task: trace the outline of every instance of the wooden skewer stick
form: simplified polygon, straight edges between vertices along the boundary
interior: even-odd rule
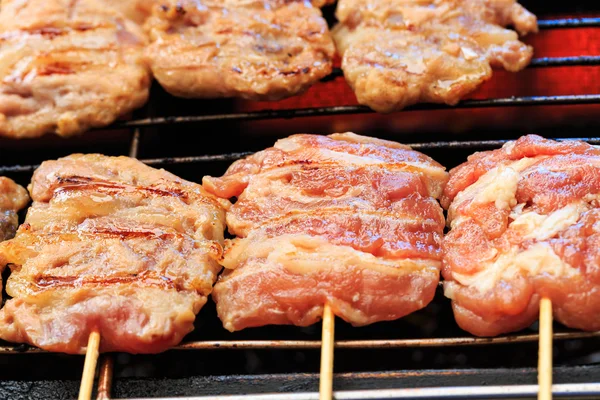
[[[334,346],[334,325],[335,317],[330,305],[329,304],[325,304],[323,312],[322,333],[321,359],[320,382],[320,400],[332,400],[333,368]]]
[[[90,400],[93,388],[97,361],[99,355],[100,335],[98,331],[93,331],[89,336],[84,365],[78,400]]]
[[[539,333],[539,346],[538,381],[539,388],[538,391],[538,400],[552,400],[552,368],[553,362],[552,357],[552,350],[553,332],[552,321],[553,317],[552,312],[552,304],[550,299],[546,298],[542,298],[540,304]]]

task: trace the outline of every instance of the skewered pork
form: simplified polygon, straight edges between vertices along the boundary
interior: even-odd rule
[[[12,272],[8,280],[7,292],[11,297],[0,311],[0,338],[14,342],[24,342],[52,351],[79,353],[84,352],[90,332],[96,330],[101,334],[101,351],[122,351],[134,353],[152,353],[162,351],[178,343],[193,327],[195,315],[205,303],[220,268],[217,261],[221,257],[225,214],[218,200],[204,191],[200,185],[185,181],[163,170],[155,170],[131,158],[94,155],[73,155],[56,161],[45,161],[34,175],[29,189],[34,202],[15,238],[0,245],[0,266],[10,265]]]
[[[145,25],[153,42],[147,52],[154,76],[167,91],[177,96],[205,98],[226,97],[241,97],[249,99],[275,100],[301,93],[314,83],[330,73],[335,50],[327,25],[318,8],[307,1],[255,0],[217,0],[183,1],[161,1],[154,9],[153,15]]]
[[[567,326],[585,330],[600,330],[600,149],[579,141],[556,142],[532,135],[508,143],[499,150],[473,154],[468,161],[450,172],[450,179],[443,196],[443,204],[448,210],[448,222],[451,230],[443,242],[445,293],[451,299],[457,323],[464,329],[479,336],[490,336],[525,328],[537,319],[540,297],[551,298],[556,319]]]
[[[7,177],[0,177],[0,242],[12,238],[16,231],[18,224],[18,217],[17,212],[25,207],[29,201],[29,197],[26,190]]]
[[[345,133],[328,136],[295,135],[277,142],[275,146],[234,163],[222,178],[204,177],[203,184],[207,190],[224,199],[236,197],[237,201],[228,208],[227,221],[230,232],[238,237],[227,242],[222,263],[226,269],[215,286],[213,294],[219,316],[229,331],[269,324],[310,325],[322,317],[324,303],[330,303],[335,314],[355,325],[363,325],[379,321],[396,319],[427,305],[433,298],[439,278],[441,262],[440,244],[445,220],[436,198],[441,195],[447,176],[444,168],[428,157],[397,143]]]
[[[522,70],[530,61],[533,53],[532,48],[519,41],[516,32],[501,27],[513,24],[521,35],[537,31],[536,17],[513,0],[427,0],[423,1],[405,0],[339,0],[336,16],[340,22],[332,31],[339,52],[342,56],[342,66],[346,79],[355,92],[359,103],[366,105],[379,112],[391,112],[419,102],[445,103],[453,105],[492,76],[491,67],[502,67],[510,71]]]
[[[63,136],[80,133],[90,128],[108,125],[117,118],[143,105],[147,99],[150,82],[149,72],[143,60],[143,49],[146,43],[140,27],[100,0],[71,1],[67,0],[3,0],[0,12],[0,136],[22,138],[40,136],[51,131]]]

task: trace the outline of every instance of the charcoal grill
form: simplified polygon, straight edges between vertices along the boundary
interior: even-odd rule
[[[197,101],[175,99],[153,86],[150,104],[129,118],[102,130],[71,139],[44,138],[31,141],[0,140],[0,172],[26,185],[39,162],[76,152],[99,152],[111,155],[129,155],[193,181],[199,181],[204,174],[220,175],[232,161],[272,144],[275,139],[299,132],[324,133],[348,130],[407,143],[450,168],[461,163],[471,152],[495,148],[525,133],[537,133],[550,138],[579,138],[600,146],[600,91],[600,22],[600,6],[593,1],[556,5],[521,1],[540,16],[541,33],[533,39],[537,55],[528,70],[515,75],[497,72],[495,79],[469,99],[452,108],[442,105],[418,105],[396,114],[379,115],[355,103],[338,69],[302,96],[276,103],[253,103],[233,100]],[[335,399],[467,399],[536,398],[537,326],[516,334],[488,339],[470,337],[455,325],[449,303],[439,291],[430,306],[400,320],[356,329],[336,320]],[[214,305],[210,300],[197,317],[196,329],[175,349],[156,355],[105,354],[100,360],[96,398],[150,398],[227,399],[300,400],[317,399],[320,326],[301,328],[287,326],[254,328],[232,334],[225,331],[217,318]],[[0,342],[0,398],[22,399],[76,398],[84,357],[48,353],[32,347]],[[554,339],[554,394],[556,398],[600,398],[600,332],[577,332],[556,325]],[[329,7],[324,14],[331,19],[333,9]]]

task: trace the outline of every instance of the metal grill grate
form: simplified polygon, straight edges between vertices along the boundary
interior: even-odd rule
[[[248,121],[299,118],[306,117],[373,113],[366,106],[347,106],[317,107],[199,115],[136,118],[115,124],[107,129],[131,129],[131,138],[128,155],[132,157],[138,156],[145,129],[178,124],[194,124],[207,122]],[[534,397],[537,387],[532,385],[496,386],[485,387],[473,382],[480,382],[481,375],[460,387],[408,389],[388,389],[390,373],[380,373],[365,377],[351,375],[340,379],[364,379],[364,387],[377,388],[381,390],[337,392],[337,399],[414,399],[429,398],[450,399],[485,398],[523,398]],[[439,337],[416,339],[343,339],[336,342],[336,348],[357,350],[376,349],[410,349],[435,347],[515,345],[521,343],[535,343],[538,339],[537,334],[521,334],[488,339],[458,336]],[[499,98],[461,101],[456,107],[428,104],[413,106],[402,112],[431,110],[526,106],[550,106],[600,104],[600,94],[543,96]],[[213,340],[188,340],[174,350],[187,353],[193,350],[239,350],[316,349],[320,347],[320,340],[230,340],[224,335],[225,339]],[[557,370],[558,381],[564,381],[556,386],[555,396],[560,397],[589,397],[600,396],[600,384],[584,383],[590,376],[600,376],[600,368],[593,367],[583,373],[583,383],[568,383],[579,381],[571,375],[574,369]],[[180,167],[193,168],[236,160],[250,153],[246,152],[211,154],[187,157],[166,157],[141,159],[146,163],[155,167]],[[455,150],[470,151],[500,147],[506,140],[474,140],[470,141],[443,141],[416,143],[411,144],[413,148],[426,152]],[[577,56],[573,57],[536,58],[532,62],[529,68],[543,68],[600,65],[600,56]],[[110,397],[115,359],[114,355],[105,355],[101,358],[97,395],[99,399],[106,399]],[[577,28],[600,27],[600,18],[581,18],[548,20],[539,21],[540,29]],[[569,343],[574,340],[597,343],[600,332],[592,333],[566,331],[555,334],[554,340]],[[0,347],[0,355],[33,354],[45,354],[41,350],[22,345],[3,343]],[[0,175],[16,174],[22,176],[32,173],[38,165],[0,165]],[[316,393],[280,394],[253,398],[268,400],[294,400],[319,398]],[[300,389],[313,388],[314,375],[291,375],[289,379],[298,380]],[[499,383],[504,379],[514,383],[514,370],[498,371]],[[325,81],[342,78],[342,70],[336,69]],[[273,379],[273,386],[268,386],[271,390],[281,383],[278,379],[266,376],[262,379]],[[581,138],[593,144],[600,144],[600,138]],[[448,370],[449,375],[454,373],[464,378],[464,371]],[[235,396],[221,398],[233,400],[243,398]],[[145,392],[148,396],[153,394],[150,388]],[[535,371],[523,370],[530,375]],[[409,386],[414,384],[408,378]]]

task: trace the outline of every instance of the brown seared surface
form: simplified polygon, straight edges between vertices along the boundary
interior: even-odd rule
[[[17,212],[25,207],[29,201],[29,197],[25,188],[22,187],[10,179],[5,177],[0,177],[0,242],[12,238],[16,232],[18,224],[18,217]]]
[[[425,306],[432,299],[439,278],[438,270],[441,260],[440,246],[444,222],[441,208],[437,202],[447,178],[444,168],[428,157],[397,143],[345,133],[328,136],[312,135],[295,135],[279,141],[272,147],[233,164],[221,178],[204,177],[203,184],[208,191],[224,198],[237,197],[227,212],[228,230],[239,237],[227,242],[222,263],[226,268],[213,293],[219,315],[226,329],[233,331],[247,327],[271,324],[309,325],[321,319],[323,304],[330,303],[336,315],[355,325],[363,325],[379,321],[396,319]]]
[[[537,319],[540,297],[551,298],[555,318],[566,326],[586,330],[600,330],[600,204],[600,150],[584,142],[574,141],[557,142],[530,135],[509,143],[498,150],[473,154],[468,161],[450,172],[451,178],[444,192],[443,205],[449,209],[448,222],[452,229],[443,244],[446,295],[452,299],[456,319],[460,326],[477,335],[490,336],[525,328]],[[495,183],[511,181],[497,201],[487,196],[481,202],[481,195]],[[486,178],[499,171],[503,174],[490,181]],[[486,273],[495,279],[483,278]]]
[[[7,284],[7,293],[12,297],[0,311],[0,338],[15,342],[26,342],[48,350],[75,353],[83,353],[89,334],[96,329],[101,333],[101,351],[123,351],[135,353],[152,353],[162,351],[176,344],[192,329],[195,315],[205,303],[220,269],[217,260],[221,257],[224,225],[224,213],[218,200],[206,193],[200,185],[185,181],[163,170],[156,170],[128,157],[110,157],[93,155],[74,155],[55,161],[45,161],[35,173],[29,188],[34,201],[15,239],[0,244],[0,265],[10,264],[12,271]]]
[[[320,9],[304,1],[256,0],[233,0],[221,1],[209,0],[193,1],[189,0],[179,1],[159,1],[145,26],[153,42],[148,49],[147,53],[155,77],[167,91],[177,96],[205,98],[228,97],[241,97],[249,99],[276,100],[303,92],[314,83],[331,72],[333,58],[335,51],[326,22],[322,17]]]
[[[118,118],[143,105],[147,99],[150,80],[149,72],[143,60],[143,49],[147,42],[139,27],[117,11],[100,0],[30,0],[24,1],[4,0],[0,13],[0,136],[20,138],[35,137],[52,132],[62,136],[77,134],[91,128],[108,125]]]
[[[492,76],[491,67],[500,67],[510,71],[522,70],[531,60],[533,49],[518,40],[517,32],[502,28],[512,24],[521,35],[537,31],[537,19],[514,0],[429,0],[425,1],[397,0],[339,0],[336,15],[340,22],[332,31],[339,52],[342,56],[342,66],[346,79],[355,92],[359,103],[366,105],[379,112],[390,112],[420,102],[455,104]]]

